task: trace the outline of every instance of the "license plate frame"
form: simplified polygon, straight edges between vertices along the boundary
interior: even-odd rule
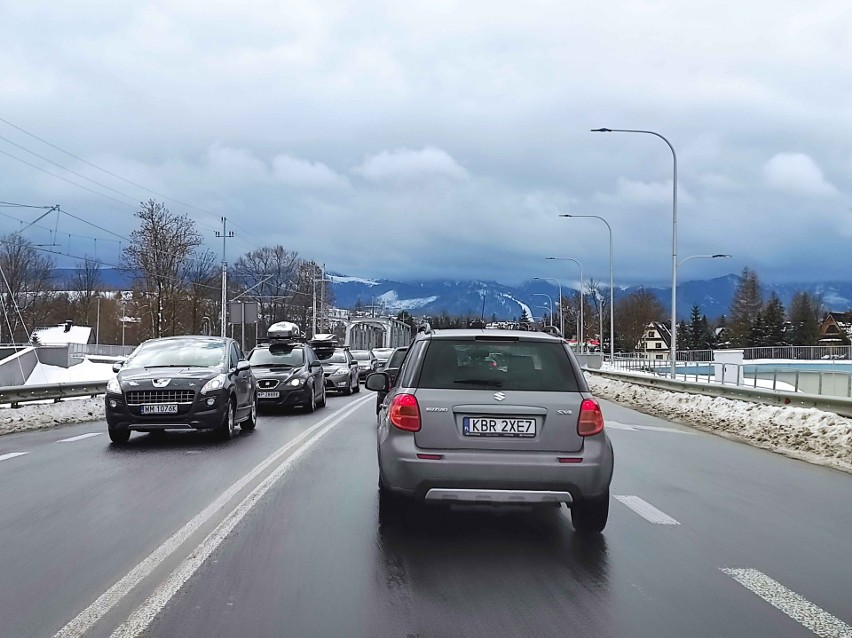
[[[174,415],[178,414],[178,404],[142,404],[140,408],[140,413],[145,416]]]
[[[505,417],[483,416],[465,416],[462,420],[462,432],[465,437],[506,438],[519,438],[524,439],[535,438],[538,432],[538,420],[534,417]]]
[[[280,399],[280,391],[257,391],[257,399]]]

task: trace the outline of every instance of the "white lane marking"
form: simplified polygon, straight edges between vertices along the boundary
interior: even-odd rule
[[[273,486],[281,477],[289,471],[298,460],[303,455],[330,431],[354,411],[354,408],[326,425],[285,460],[244,499],[190,554],[183,562],[149,597],[127,620],[112,633],[111,638],[129,638],[142,635],[154,619],[188,580],[193,575],[254,506]],[[367,401],[352,402],[356,409]]]
[[[615,495],[614,498],[619,501],[651,523],[661,525],[681,525],[678,521],[663,512],[644,500],[635,495]]]
[[[1,455],[0,456],[0,461],[2,461],[6,460],[27,454],[27,452],[19,452],[17,453],[9,453]]]
[[[97,432],[91,432],[93,433],[88,433],[77,436],[64,439],[57,441],[59,443],[73,442],[93,437],[98,436],[103,433]]]
[[[239,492],[264,471],[317,430],[332,422],[336,424],[372,398],[367,396],[348,405],[340,411],[333,413],[285,444],[251,470],[189,521],[129,572],[100,596],[90,605],[55,634],[54,638],[78,638],[86,634],[90,629],[140,582],[149,575],[167,558],[173,553],[195,532],[219,511]]]
[[[605,427],[613,429],[629,430],[631,431],[642,430],[691,435],[697,435],[698,433],[669,427],[641,425],[635,424],[627,424],[615,421],[605,420]]]
[[[721,570],[742,585],[808,629],[821,638],[852,638],[852,627],[807,600],[756,569],[743,569],[721,568]]]
[[[610,429],[624,430],[631,431],[635,431],[636,429],[635,427],[625,424],[613,421],[605,421],[605,428]]]

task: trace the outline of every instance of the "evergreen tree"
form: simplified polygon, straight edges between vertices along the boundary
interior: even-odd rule
[[[522,324],[532,324],[533,320],[529,313],[525,307],[523,307],[522,310],[519,321]]]
[[[706,315],[703,315],[701,321],[701,326],[702,344],[699,349],[715,349],[717,345],[717,341],[715,333],[708,321]]]
[[[756,318],[752,323],[750,333],[748,339],[744,345],[748,347],[762,347],[768,345],[768,340],[766,332],[766,326],[763,311],[758,311]]]
[[[689,345],[689,349],[698,350],[706,348],[705,342],[704,327],[702,324],[702,316],[698,305],[693,305],[691,309],[690,321],[689,325],[687,338]]]
[[[690,350],[694,349],[691,342],[691,333],[689,332],[689,328],[687,324],[683,319],[678,324],[677,330],[678,340],[677,344],[679,351],[686,350]]]
[[[793,296],[790,308],[790,320],[792,325],[789,336],[789,340],[792,345],[815,345],[818,339],[819,324],[822,313],[822,305],[817,299],[807,292],[796,292]]]
[[[746,266],[741,274],[739,283],[732,302],[730,317],[728,323],[731,344],[735,347],[742,347],[749,346],[753,340],[752,336],[754,325],[763,306],[759,281],[756,273]]]
[[[783,304],[777,294],[773,292],[764,309],[763,314],[765,338],[765,345],[772,346],[777,346],[786,345],[785,338],[785,328],[786,314]]]

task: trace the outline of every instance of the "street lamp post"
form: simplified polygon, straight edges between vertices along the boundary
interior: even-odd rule
[[[537,307],[546,311],[550,316],[550,325],[553,326],[552,307],[543,304],[537,305]],[[542,324],[546,326],[546,315],[542,317]]]
[[[676,293],[678,261],[677,256],[677,156],[674,148],[667,138],[656,132],[648,130],[616,129],[601,128],[592,130],[592,132],[601,132],[640,133],[653,135],[663,140],[670,148],[673,158],[673,203],[672,226],[672,277],[671,324],[671,375],[674,380],[676,372],[677,341],[676,306]]]
[[[547,257],[548,260],[565,260],[574,262],[578,265],[580,273],[580,304],[579,315],[578,338],[578,347],[580,347],[581,339],[583,334],[584,322],[584,315],[583,277],[583,268],[581,263],[577,260],[573,258]],[[561,290],[560,288],[560,318],[562,321],[562,313]],[[564,322],[561,322],[561,329],[563,337],[565,337],[564,330]]]
[[[555,282],[558,288],[559,303],[560,317],[560,331],[564,338],[564,319],[562,309],[562,291],[561,284],[558,280],[554,278],[550,278],[534,277],[533,280],[543,280],[548,281]]]
[[[540,296],[548,298],[549,305],[550,321],[550,325],[553,326],[553,302],[552,298],[548,295],[544,293],[533,293],[532,297],[533,296]]]
[[[726,254],[715,254],[709,255],[692,255],[685,258],[680,261],[678,265],[680,267],[686,262],[693,259],[729,259],[733,256]]]
[[[609,248],[610,300],[610,362],[614,361],[614,291],[613,268],[613,244],[612,229],[609,223],[603,217],[595,215],[579,215],[563,214],[559,217],[574,218],[588,218],[597,219],[603,222],[607,227],[609,234]]]

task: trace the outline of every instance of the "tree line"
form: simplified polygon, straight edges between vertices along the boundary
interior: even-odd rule
[[[0,341],[28,342],[32,328],[62,323],[68,319],[79,325],[95,326],[100,315],[100,342],[135,345],[148,338],[184,334],[219,334],[221,307],[221,263],[215,253],[205,248],[195,222],[185,214],[172,213],[162,202],[147,200],[134,215],[137,225],[122,252],[119,266],[132,282],[128,291],[107,291],[100,259],[84,256],[64,281],[56,281],[56,263],[52,256],[17,233],[0,236],[0,264],[4,277],[0,299],[3,314]],[[239,295],[241,300],[257,302],[259,309],[258,334],[263,334],[271,323],[288,320],[305,327],[311,324],[314,294],[328,305],[334,303],[333,292],[319,264],[279,245],[260,247],[240,256],[229,269],[228,299]]]

